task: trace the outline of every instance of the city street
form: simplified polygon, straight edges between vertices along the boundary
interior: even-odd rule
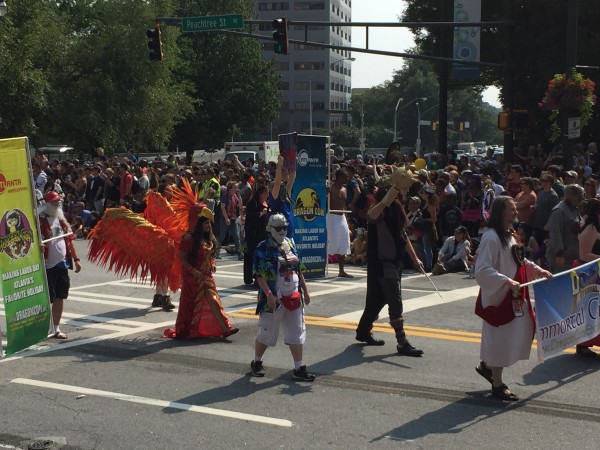
[[[49,340],[16,355],[0,359],[0,448],[25,448],[33,440],[50,440],[67,448],[89,449],[242,448],[503,448],[598,448],[595,428],[600,422],[598,390],[600,359],[582,358],[568,351],[539,365],[534,348],[530,359],[505,370],[505,382],[523,400],[509,405],[490,398],[488,383],[473,370],[479,359],[480,320],[473,312],[478,286],[466,273],[441,275],[433,278],[443,297],[439,297],[425,276],[411,272],[404,274],[403,287],[406,327],[411,343],[426,352],[421,359],[397,355],[394,336],[383,310],[373,333],[387,342],[381,347],[366,347],[354,340],[354,330],[365,302],[366,268],[347,266],[354,279],[335,278],[337,264],[330,267],[328,278],[309,282],[312,302],[305,309],[308,336],[303,359],[317,378],[314,383],[297,383],[291,378],[292,360],[281,335],[277,347],[268,349],[264,358],[266,377],[249,377],[257,320],[254,314],[256,290],[242,284],[242,263],[231,255],[219,260],[215,279],[223,302],[239,333],[227,339],[183,341],[162,338],[164,327],[174,326],[177,310],[167,312],[150,306],[154,292],[151,286],[116,277],[86,261],[86,241],[77,240],[83,266],[80,274],[71,273],[72,286],[61,328],[69,337],[68,341]],[[171,296],[177,306],[178,294]]]

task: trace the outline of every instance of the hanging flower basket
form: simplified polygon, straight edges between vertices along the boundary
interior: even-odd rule
[[[555,141],[561,134],[561,129],[558,123],[558,116],[561,111],[565,112],[571,110],[577,111],[580,115],[581,128],[585,126],[592,116],[592,109],[596,102],[595,85],[593,81],[572,69],[569,74],[557,74],[549,81],[547,90],[538,105],[541,109],[550,111],[551,133],[550,140]]]

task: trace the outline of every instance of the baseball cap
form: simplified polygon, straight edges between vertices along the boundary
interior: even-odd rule
[[[413,196],[411,197],[410,198],[410,202],[420,203],[421,201],[421,199],[417,196]]]
[[[467,230],[465,226],[461,225],[462,226],[458,226],[455,230],[455,234],[456,232],[467,233]]]
[[[418,172],[418,176],[422,176],[426,178],[430,177],[429,176],[429,174],[427,170],[425,169],[420,169]]]
[[[55,191],[49,191],[44,195],[44,199],[46,203],[51,203],[60,201],[61,199],[60,195]]]
[[[573,170],[570,170],[565,172],[565,176],[569,176],[573,178],[577,178],[578,177],[578,173],[577,172]]]

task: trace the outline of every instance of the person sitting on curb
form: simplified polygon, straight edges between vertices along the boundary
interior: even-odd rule
[[[438,254],[438,260],[432,271],[432,275],[440,275],[449,272],[459,272],[468,270],[468,261],[470,253],[470,238],[466,227],[461,225],[455,229],[454,235],[447,238],[444,243]]]

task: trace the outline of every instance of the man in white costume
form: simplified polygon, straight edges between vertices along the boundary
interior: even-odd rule
[[[479,247],[475,270],[476,279],[481,289],[478,302],[481,309],[478,313],[483,319],[480,356],[482,360],[475,370],[492,384],[492,396],[500,400],[515,401],[519,398],[510,391],[502,379],[503,369],[512,365],[518,361],[529,359],[535,326],[535,319],[529,302],[527,288],[520,288],[520,284],[539,277],[552,278],[552,274],[524,258],[511,231],[517,216],[517,208],[511,196],[497,196],[493,202],[489,222],[489,229],[484,233]]]

